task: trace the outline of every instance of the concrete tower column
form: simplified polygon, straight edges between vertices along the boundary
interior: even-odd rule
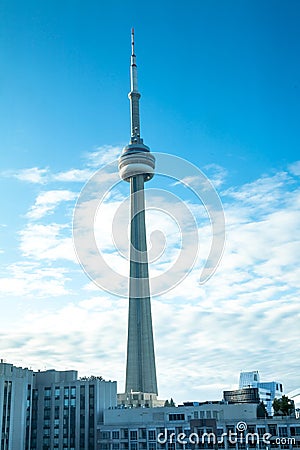
[[[144,183],[152,178],[154,174],[155,160],[148,147],[144,145],[140,135],[139,101],[140,97],[137,86],[137,76],[136,57],[134,51],[134,33],[132,29],[131,80],[131,90],[129,94],[131,118],[131,137],[130,144],[125,147],[119,160],[119,170],[121,178],[130,183],[130,259],[129,292],[128,333],[127,350],[126,381],[125,392],[129,397],[134,393],[138,394],[140,400],[143,404],[143,399],[149,398],[143,394],[157,395],[157,384],[151,312],[147,249],[145,218],[145,208]]]

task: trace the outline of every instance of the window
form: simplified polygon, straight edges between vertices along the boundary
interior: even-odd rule
[[[270,424],[268,425],[269,429],[269,433],[273,436],[276,436],[277,434],[277,428],[276,424]]]
[[[145,440],[147,438],[146,429],[144,428],[140,428],[139,431],[139,439]]]
[[[265,433],[266,433],[266,429],[263,427],[258,427],[257,430],[258,433],[260,438],[262,438]]]
[[[295,426],[297,427],[290,427],[291,436],[300,436],[300,426]]]
[[[119,431],[112,431],[112,439],[119,439],[119,433],[120,435]]]
[[[128,430],[127,428],[123,428],[122,430],[121,428],[121,439],[128,439]]]
[[[282,437],[287,437],[288,435],[287,431],[287,427],[281,427],[279,426],[278,428],[279,432],[279,436]]]
[[[178,413],[176,414],[169,414],[169,421],[174,421],[183,420],[181,421],[185,420],[185,414],[183,413]]]
[[[156,439],[156,431],[154,430],[149,430],[148,433],[148,440],[151,441],[155,441]],[[148,449],[150,450],[150,448]]]
[[[108,431],[101,431],[100,434],[100,439],[102,440],[106,440],[110,439],[110,432]]]
[[[135,441],[137,440],[137,431],[135,430],[131,430],[130,433],[130,440]]]
[[[44,395],[45,399],[47,397],[51,397],[51,388],[45,388],[44,391]]]

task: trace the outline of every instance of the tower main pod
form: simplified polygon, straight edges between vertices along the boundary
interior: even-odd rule
[[[152,178],[154,174],[155,160],[148,147],[143,144],[143,140],[140,136],[140,128],[139,105],[140,94],[138,91],[136,58],[134,50],[134,31],[132,28],[132,46],[130,71],[131,89],[129,94],[131,119],[131,136],[130,143],[124,149],[119,159],[119,172],[122,179],[130,183],[130,262],[128,330],[126,376],[125,394],[119,394],[119,403],[141,406],[145,405],[154,406],[157,402],[157,385],[151,311],[147,248],[145,218],[145,208],[144,183]]]

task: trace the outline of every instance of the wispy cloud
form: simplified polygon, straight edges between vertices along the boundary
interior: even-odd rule
[[[56,173],[51,176],[51,180],[63,182],[84,182],[86,181],[94,174],[95,170],[85,169],[69,169],[71,170]]]
[[[222,185],[223,185],[226,179],[228,174],[227,170],[223,167],[217,164],[209,164],[205,166],[204,167],[204,171],[205,173],[216,188],[218,188]]]
[[[152,299],[158,375],[161,397],[168,397],[176,393],[176,400],[204,400],[222,398],[221,390],[236,387],[240,370],[260,369],[265,380],[276,378],[285,384],[287,391],[296,388],[299,382],[299,355],[297,350],[299,337],[300,239],[300,190],[298,176],[298,163],[289,165],[289,170],[264,175],[251,183],[224,189],[221,194],[226,217],[226,246],[223,258],[215,275],[204,286],[199,284],[200,270],[210,245],[211,231],[201,206],[190,199],[188,205],[197,219],[200,251],[195,267],[183,282],[162,297]],[[43,188],[25,217],[27,221],[19,233],[20,262],[7,266],[0,284],[5,300],[8,295],[28,298],[58,297],[63,303],[53,312],[46,306],[37,311],[26,314],[15,326],[18,330],[18,336],[6,327],[2,331],[5,355],[15,361],[25,358],[37,369],[45,365],[57,368],[76,367],[85,375],[88,368],[96,373],[101,362],[101,375],[120,381],[119,392],[123,389],[126,342],[126,321],[127,301],[107,295],[94,285],[88,284],[85,277],[78,281],[78,272],[71,237],[70,208],[77,194],[67,188],[63,183],[88,176],[93,167],[109,162],[120,154],[120,147],[102,147],[88,157],[89,169],[73,169],[53,175],[47,173],[47,177],[62,183],[63,190]],[[112,224],[115,213],[119,211],[117,234],[119,248],[126,256],[128,236],[128,209],[119,210],[124,197],[110,194],[99,209],[95,221],[95,237],[99,248],[104,252],[107,263],[126,277],[128,272],[128,261],[118,254],[112,235]],[[154,261],[150,268],[152,275],[160,274],[176,260],[180,246],[180,232],[171,215],[164,215],[164,209],[184,220],[176,202],[169,204],[157,195],[148,204],[156,204],[162,211],[150,211],[147,217],[149,235],[161,237],[162,256]],[[82,225],[87,226],[87,213],[97,200],[96,192],[90,203],[82,203]],[[214,166],[210,168],[220,186],[225,183],[226,171]],[[78,302],[70,301],[69,287],[75,284]],[[53,214],[60,208],[60,222]],[[170,372],[177,374],[170,380]],[[196,243],[188,241],[191,248]],[[157,230],[164,234],[164,240]]]
[[[95,150],[97,151],[90,152],[85,155],[87,162],[88,166],[96,168],[98,168],[104,165],[108,164],[117,159],[120,155],[122,150],[122,146],[117,146],[105,145],[100,147],[99,147]]]
[[[8,295],[16,296],[20,298],[24,298],[27,296],[49,297],[48,298],[67,295],[69,291],[65,286],[70,280],[67,275],[68,270],[63,267],[55,267],[55,268],[43,266],[37,262],[18,262],[20,263],[11,264],[3,271],[4,275],[0,280],[0,291],[5,297]]]
[[[293,175],[298,176],[300,175],[300,161],[297,161],[293,163],[288,166],[289,171],[293,174]]]
[[[36,220],[41,218],[54,212],[55,208],[62,202],[72,201],[77,197],[77,193],[67,190],[48,190],[50,191],[45,191],[39,194],[36,199],[35,203],[30,209],[26,215],[28,219]]]
[[[59,172],[54,172],[49,169],[51,168],[40,168],[36,167],[13,170],[6,170],[1,172],[1,175],[5,177],[15,178],[21,181],[28,182],[35,184],[44,184],[56,182],[85,182],[99,169],[105,165],[117,160],[123,150],[121,146],[104,145],[99,147],[94,151],[86,152],[84,156],[84,164],[86,167],[81,169],[75,168]]]
[[[63,260],[68,261],[77,261],[75,255],[71,234],[71,229],[70,225],[52,223],[47,225],[43,224],[31,224],[21,231],[20,232],[20,249],[24,257],[28,258],[28,257],[36,261],[51,261]]]
[[[48,168],[41,169],[37,167],[32,167],[34,168],[22,169],[14,171],[8,171],[4,172],[5,177],[6,176],[10,176],[19,179],[19,180],[28,182],[33,183],[42,184],[46,182],[47,182],[48,176]]]

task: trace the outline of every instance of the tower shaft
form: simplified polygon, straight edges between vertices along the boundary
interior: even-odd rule
[[[157,394],[157,386],[152,323],[149,282],[145,219],[144,175],[138,175],[130,179],[131,199],[131,235],[129,296],[128,333],[127,354],[126,379],[126,392],[141,392]]]

